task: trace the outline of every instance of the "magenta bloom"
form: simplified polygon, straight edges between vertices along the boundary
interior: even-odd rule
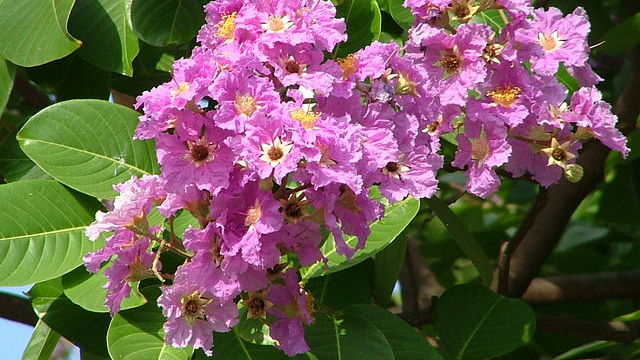
[[[182,118],[174,134],[164,134],[158,137],[157,144],[158,161],[162,165],[163,175],[169,189],[176,192],[182,192],[184,188],[192,184],[196,185],[198,189],[210,191],[213,195],[229,185],[229,173],[233,165],[233,155],[231,151],[223,142],[227,137],[227,133],[213,126],[206,117],[196,114],[192,114],[188,117]]]
[[[165,333],[165,341],[175,347],[183,347],[190,346],[203,349],[207,354],[212,355],[213,339],[213,332],[226,332],[237,323],[238,312],[236,304],[232,301],[222,302],[201,286],[194,283],[192,279],[185,279],[180,282],[177,278],[173,285],[161,287],[162,293],[157,302],[168,321],[163,325]]]
[[[140,281],[146,278],[153,277],[152,264],[155,257],[154,253],[148,251],[150,244],[148,237],[135,242],[132,246],[126,247],[122,247],[117,253],[117,257],[112,266],[106,269],[105,274],[108,280],[104,287],[107,291],[105,304],[109,309],[112,317],[120,310],[121,302],[130,295],[131,291],[130,282],[135,282]],[[157,271],[161,269],[161,263],[158,263]]]
[[[573,94],[569,107],[571,111],[567,113],[564,118],[568,121],[576,124],[581,127],[588,129],[594,137],[613,150],[621,152],[625,158],[630,150],[627,146],[627,141],[624,135],[615,127],[618,119],[616,115],[612,114],[610,105],[602,100],[602,94],[593,86],[588,88],[582,88]]]
[[[295,270],[289,269],[284,275],[284,285],[279,284],[275,284],[270,287],[268,293],[268,299],[275,305],[267,311],[271,314],[281,319],[270,325],[270,336],[279,342],[277,347],[284,351],[288,356],[293,356],[310,350],[304,338],[304,333],[303,324],[309,325],[314,321],[309,309],[311,305],[308,295],[301,288],[298,281],[298,276]]]
[[[87,237],[92,240],[96,240],[102,232],[114,231],[128,229],[144,230],[147,225],[146,218],[155,202],[164,198],[166,194],[163,181],[157,175],[146,175],[139,179],[134,176],[129,180],[120,184],[114,185],[114,189],[120,193],[116,198],[113,204],[113,209],[105,213],[99,210],[96,214],[96,221],[89,225],[85,230]]]
[[[465,105],[469,90],[484,80],[486,73],[485,61],[482,56],[489,37],[493,32],[488,26],[481,24],[462,24],[455,35],[451,35],[443,30],[426,25],[420,25],[410,32],[410,39],[407,45],[407,54],[424,68],[428,75],[441,91],[439,96],[440,102],[444,105],[452,104]]]
[[[534,11],[534,17],[530,28],[526,28],[516,31],[516,40],[521,43],[535,45],[536,53],[532,60],[533,68],[536,72],[546,75],[553,75],[557,70],[559,63],[563,62],[567,66],[583,67],[586,63],[589,51],[587,36],[590,30],[590,26],[584,9],[580,7],[575,9],[573,13],[564,17],[559,9],[553,7],[548,10],[539,9]]]
[[[481,197],[485,198],[497,190],[500,182],[499,178],[495,171],[495,167],[500,166],[508,160],[511,153],[511,148],[506,139],[506,129],[503,125],[487,122],[483,123],[475,121],[467,121],[465,124],[465,133],[457,136],[457,139],[459,147],[452,165],[461,168],[467,168],[467,189],[472,193]]]

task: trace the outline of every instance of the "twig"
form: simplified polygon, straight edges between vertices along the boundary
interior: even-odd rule
[[[13,321],[32,326],[36,324],[38,319],[30,303],[27,299],[10,294],[2,293],[0,291],[0,318],[4,318]]]
[[[441,294],[444,290],[435,277],[424,260],[419,250],[418,241],[415,237],[409,236],[407,240],[407,248],[405,256],[405,260],[400,276],[400,282],[402,290],[403,312],[417,314],[419,310],[430,306],[433,297]]]
[[[607,299],[640,299],[640,270],[634,270],[632,271],[599,273],[589,274],[584,274],[562,275],[544,278],[537,278],[533,280],[522,298],[526,301],[533,304],[540,304],[569,301],[591,301]]]

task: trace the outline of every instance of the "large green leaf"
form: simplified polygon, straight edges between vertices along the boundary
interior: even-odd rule
[[[131,11],[131,17],[133,29],[140,39],[149,44],[156,46],[162,46],[183,44],[193,38],[204,22],[204,11],[199,0],[133,0]]]
[[[96,312],[108,312],[109,310],[104,304],[106,297],[106,290],[102,287],[106,284],[107,279],[103,272],[109,267],[104,265],[99,272],[95,274],[90,273],[82,266],[63,276],[62,281],[65,295],[74,303],[89,311]],[[137,290],[138,283],[130,283],[133,287],[130,296],[123,300],[120,310],[124,310],[137,307],[146,304],[146,299]]]
[[[55,104],[41,111],[32,117],[18,133],[18,138],[25,153],[44,170],[57,180],[77,190],[99,198],[113,198],[116,194],[111,185],[127,180],[133,175],[139,176],[159,171],[153,142],[132,140],[139,113],[125,107],[105,101],[85,99],[87,100],[72,100]]]
[[[362,359],[373,360],[393,360],[394,356],[392,349],[384,334],[366,319],[347,314],[339,318],[332,314],[316,314],[315,321],[306,331],[306,338],[313,355],[319,359],[326,360],[358,360]]]
[[[131,0],[78,0],[70,18],[69,27],[71,32],[84,42],[83,46],[78,52],[82,58],[100,68],[129,76],[133,74],[132,62],[137,55],[139,50],[138,40],[131,28],[130,12]]]
[[[131,360],[172,359],[177,360],[190,358],[193,352],[193,348],[175,348],[165,343],[163,325],[166,320],[157,304],[151,301],[145,305],[134,309],[122,311],[112,319],[107,334],[107,344],[110,356],[114,359],[123,360]],[[144,295],[151,299],[155,299],[161,293],[157,287],[143,289]]]
[[[321,248],[321,251],[328,260],[325,267],[325,262],[319,262],[301,271],[303,278],[309,278],[329,274],[355,265],[373,256],[392,242],[404,229],[416,215],[420,206],[419,201],[409,196],[408,198],[391,206],[387,206],[385,212],[385,216],[371,225],[371,233],[366,242],[365,248],[357,251],[351,260],[347,260],[344,256],[337,253],[333,236],[330,235]],[[357,242],[357,238],[353,236],[344,236],[348,245],[353,247]]]
[[[54,278],[70,271],[82,263],[83,255],[102,246],[101,242],[91,242],[84,235],[84,228],[93,221],[95,212],[100,208],[100,204],[93,199],[70,190],[53,180],[30,180],[0,185],[0,268],[0,286],[14,286],[28,284]]]
[[[334,57],[343,57],[360,49],[368,45],[379,38],[381,30],[381,16],[380,9],[376,0],[344,0],[337,8],[337,17],[345,19],[347,30],[348,40],[344,43],[339,43],[334,50]]]
[[[2,113],[11,93],[13,86],[14,79],[15,73],[15,69],[13,65],[6,61],[2,58],[0,58],[0,115]]]
[[[414,21],[414,17],[409,8],[404,7],[404,0],[387,0],[387,6],[388,12],[396,22],[399,25],[406,30],[412,26]]]
[[[64,296],[60,277],[37,284],[29,291],[33,306],[43,322],[59,334],[75,344],[86,352],[98,355],[107,355],[106,334],[110,319],[109,314],[89,312],[74,304]]]
[[[387,304],[393,292],[395,285],[398,280],[404,261],[408,238],[403,236],[394,241],[383,250],[376,254],[375,259],[374,281],[373,294],[377,304],[384,306]]]
[[[435,327],[438,332],[441,342],[449,354],[456,360],[477,360],[490,359],[507,353],[527,343],[532,337],[535,327],[535,314],[528,304],[518,299],[506,298],[495,293],[485,287],[477,285],[459,285],[449,289],[436,301],[435,316]]]
[[[310,279],[305,285],[305,289],[312,293],[316,307],[321,310],[337,310],[349,305],[363,303],[372,304],[373,262],[371,259],[357,265],[342,271],[323,276]]]
[[[377,306],[371,305],[359,304],[350,306],[344,309],[344,313],[358,317],[373,324],[377,329],[381,331],[392,348],[395,360],[442,360],[442,356],[435,350],[427,340],[420,335],[417,331],[402,320],[385,309]]]
[[[213,357],[207,359],[219,360],[284,360],[291,359],[281,351],[276,349],[272,346],[268,346],[257,345],[243,341],[235,330],[225,333],[216,333],[214,339],[214,352]],[[200,356],[195,356],[194,359],[206,359],[201,353]]]
[[[60,335],[54,331],[45,323],[41,319],[36,324],[35,328],[22,356],[22,360],[45,360],[49,359],[60,338]]]
[[[0,55],[15,64],[26,67],[40,65],[67,56],[80,46],[81,42],[71,36],[67,31],[67,21],[75,0],[52,0],[48,1],[36,0],[2,0],[0,4]]]

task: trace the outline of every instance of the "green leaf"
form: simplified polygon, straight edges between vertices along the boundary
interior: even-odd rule
[[[22,356],[22,360],[48,360],[56,346],[61,336],[53,330],[40,319],[36,324],[35,328]]]
[[[18,133],[18,138],[24,152],[45,171],[59,181],[77,190],[99,198],[113,198],[116,194],[111,185],[128,180],[132,175],[141,176],[145,174],[159,172],[153,141],[136,141],[132,140],[139,113],[125,107],[104,101],[87,99],[85,100],[72,100],[52,105],[33,116]]]
[[[407,30],[412,27],[414,20],[414,16],[411,12],[410,9],[403,6],[404,0],[387,0],[387,6],[388,12],[396,22],[399,25],[404,29]]]
[[[0,185],[0,239],[0,286],[15,286],[28,284],[54,278],[70,271],[82,263],[82,256],[101,247],[103,243],[89,241],[84,235],[84,228],[94,220],[94,215],[100,204],[94,199],[74,192],[53,180],[30,180]]]
[[[175,348],[165,343],[163,325],[167,321],[155,301],[151,301],[144,306],[119,312],[111,321],[107,334],[107,344],[110,356],[114,359],[125,360],[178,359],[189,359],[194,351],[191,347],[181,348]],[[142,290],[143,294],[149,299],[156,299],[161,291],[156,287],[149,287]]]
[[[619,345],[620,344],[612,341],[596,341],[587,343],[567,351],[555,357],[553,360],[565,360],[582,358],[586,355],[590,353]]]
[[[377,0],[344,0],[337,8],[337,17],[345,19],[347,30],[348,40],[344,43],[339,43],[334,50],[334,58],[344,57],[368,45],[379,38],[381,30],[381,15]]]
[[[179,45],[187,42],[195,36],[198,30],[204,23],[204,11],[198,0],[133,0],[131,11],[131,17],[133,29],[140,39],[149,44],[156,46]]]
[[[60,277],[49,281],[36,284],[29,292],[34,309],[40,314],[42,320],[52,329],[85,351],[98,355],[108,355],[105,338],[110,318],[108,314],[90,312],[83,309],[70,301],[64,296]]]
[[[505,10],[488,9],[490,10],[485,10],[478,13],[469,23],[482,23],[490,26],[494,31],[498,32],[504,28],[505,22],[500,12]]]
[[[491,284],[493,273],[493,267],[491,261],[480,244],[468,230],[463,222],[448,206],[435,196],[425,200],[429,206],[452,234],[456,243],[469,259],[471,260],[481,276],[483,284],[487,285]]]
[[[233,360],[286,360],[290,358],[281,351],[271,346],[263,346],[253,344],[243,341],[235,330],[225,333],[216,333],[214,339],[214,352],[213,357],[206,357],[201,352],[197,352],[193,359]]]
[[[324,276],[310,279],[305,285],[305,289],[312,293],[316,307],[322,310],[337,310],[349,305],[362,303],[371,304],[372,298],[373,263],[370,259],[357,265],[342,271],[334,273]]]
[[[139,50],[138,40],[131,28],[130,9],[132,0],[78,0],[71,15],[69,26],[71,32],[84,42],[78,53],[85,61],[105,70],[130,76],[134,73],[132,63]]]
[[[351,260],[347,260],[344,256],[337,253],[334,240],[331,234],[322,246],[321,251],[328,260],[325,267],[325,262],[319,262],[301,271],[303,278],[307,279],[332,273],[342,270],[355,265],[373,256],[382,250],[392,242],[404,229],[416,215],[420,205],[419,201],[409,196],[408,198],[385,208],[385,216],[381,219],[372,223],[370,227],[371,233],[368,238],[364,249],[358,250]],[[353,236],[345,236],[345,240],[349,246],[354,246],[357,242],[357,238]]]
[[[98,273],[94,274],[88,273],[83,265],[62,277],[62,283],[64,290],[64,294],[74,303],[89,311],[96,312],[108,312],[109,310],[104,304],[106,297],[106,289],[102,288],[106,284],[107,279],[103,272],[110,266],[103,266]],[[148,301],[139,292],[137,288],[138,283],[129,284],[133,286],[130,296],[123,300],[120,310],[124,310],[144,305]]]
[[[373,294],[378,304],[382,306],[387,304],[391,296],[396,283],[399,277],[404,261],[408,237],[402,236],[393,242],[383,250],[376,254],[375,259],[375,264],[374,289]]]
[[[405,322],[387,310],[378,306],[361,304],[363,305],[354,305],[343,309],[343,313],[359,317],[364,321],[368,321],[381,331],[392,348],[395,360],[442,360],[441,356],[431,345],[428,341],[424,338],[413,328]]]
[[[576,78],[569,74],[566,68],[563,64],[560,64],[556,77],[560,83],[564,85],[567,89],[569,91],[569,95],[573,94],[576,90],[580,89],[580,84]]]
[[[485,287],[477,285],[458,285],[449,289],[440,297],[436,303],[434,324],[443,345],[452,358],[459,360],[478,360],[494,358],[507,353],[527,343],[531,338],[535,329],[535,314],[528,304],[518,299],[506,298],[495,293]]]
[[[2,58],[0,58],[0,113],[1,115],[12,91],[15,74],[15,69],[13,65]]]
[[[15,64],[27,67],[39,65],[64,57],[76,50],[82,43],[71,36],[67,30],[67,21],[75,0],[53,0],[49,1],[33,0],[2,0],[0,4],[0,55]]]
[[[392,348],[382,332],[373,325],[366,319],[347,314],[340,318],[332,314],[316,314],[314,323],[306,330],[306,339],[314,356],[323,360],[345,360],[350,359],[385,360],[394,359]]]
[[[604,43],[593,50],[598,54],[621,55],[625,55],[635,48],[640,44],[640,13],[638,13],[628,19],[608,30],[604,38]]]

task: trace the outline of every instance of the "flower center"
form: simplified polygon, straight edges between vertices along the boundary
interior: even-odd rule
[[[188,153],[184,155],[183,160],[191,161],[198,167],[207,162],[212,161],[214,157],[213,155],[217,147],[217,145],[209,142],[203,137],[195,141],[191,140],[186,143],[188,149]]]
[[[502,106],[503,107],[509,107],[513,105],[518,98],[522,90],[518,87],[510,85],[504,85],[496,88],[495,90],[487,92],[487,95],[492,99],[494,103]]]
[[[270,144],[261,144],[262,150],[262,156],[259,158],[274,167],[276,166],[285,160],[286,156],[291,150],[294,146],[290,143],[285,141],[284,142],[277,138]]]
[[[393,173],[397,172],[399,168],[399,164],[396,162],[388,162],[386,166],[385,165],[385,169],[389,172]]]
[[[538,34],[538,42],[543,48],[547,52],[551,52],[556,50],[561,47],[561,46],[564,41],[560,39],[557,30],[551,34],[547,34],[541,33]]]
[[[488,155],[490,151],[489,144],[487,140],[486,136],[482,135],[476,139],[471,139],[471,147],[472,159],[477,160],[475,161],[481,162],[485,160]]]
[[[290,112],[291,118],[299,122],[304,128],[308,130],[313,128],[321,114],[317,112],[310,111],[306,111],[302,109],[298,109]]]
[[[205,308],[206,305],[210,304],[213,300],[202,297],[201,296],[199,291],[194,291],[193,293],[182,296],[181,301],[182,308],[184,313],[184,318],[191,326],[193,323],[196,319],[206,319]]]
[[[459,71],[461,66],[461,60],[459,56],[453,53],[450,52],[445,54],[441,57],[440,63],[447,73],[455,73]]]
[[[257,223],[261,217],[262,214],[261,207],[256,200],[256,204],[248,210],[247,215],[245,221],[245,225],[247,226],[251,226]]]
[[[341,79],[345,80],[355,73],[357,70],[357,56],[354,54],[349,54],[346,58],[342,58],[337,60],[338,64],[342,70],[343,74]]]
[[[278,33],[283,32],[293,26],[293,22],[291,22],[288,15],[282,16],[284,17],[270,16],[265,23],[262,24],[262,28],[268,33]]]
[[[566,152],[561,148],[556,148],[552,150],[551,156],[552,158],[557,161],[565,161],[567,158]]]
[[[233,40],[235,36],[234,34],[235,30],[235,22],[237,15],[237,11],[232,13],[228,14],[222,16],[222,20],[218,22],[216,26],[217,30],[216,35],[217,37],[226,39],[227,40]]]
[[[288,73],[292,74],[296,73],[300,73],[301,69],[301,67],[299,63],[293,58],[289,58],[285,63],[285,69]]]
[[[235,106],[236,109],[239,114],[249,117],[257,110],[256,102],[254,97],[248,94],[244,95],[236,95]]]
[[[170,91],[170,94],[174,97],[178,96],[187,92],[190,90],[190,84],[187,82],[182,82],[178,83],[176,88],[175,89]]]

